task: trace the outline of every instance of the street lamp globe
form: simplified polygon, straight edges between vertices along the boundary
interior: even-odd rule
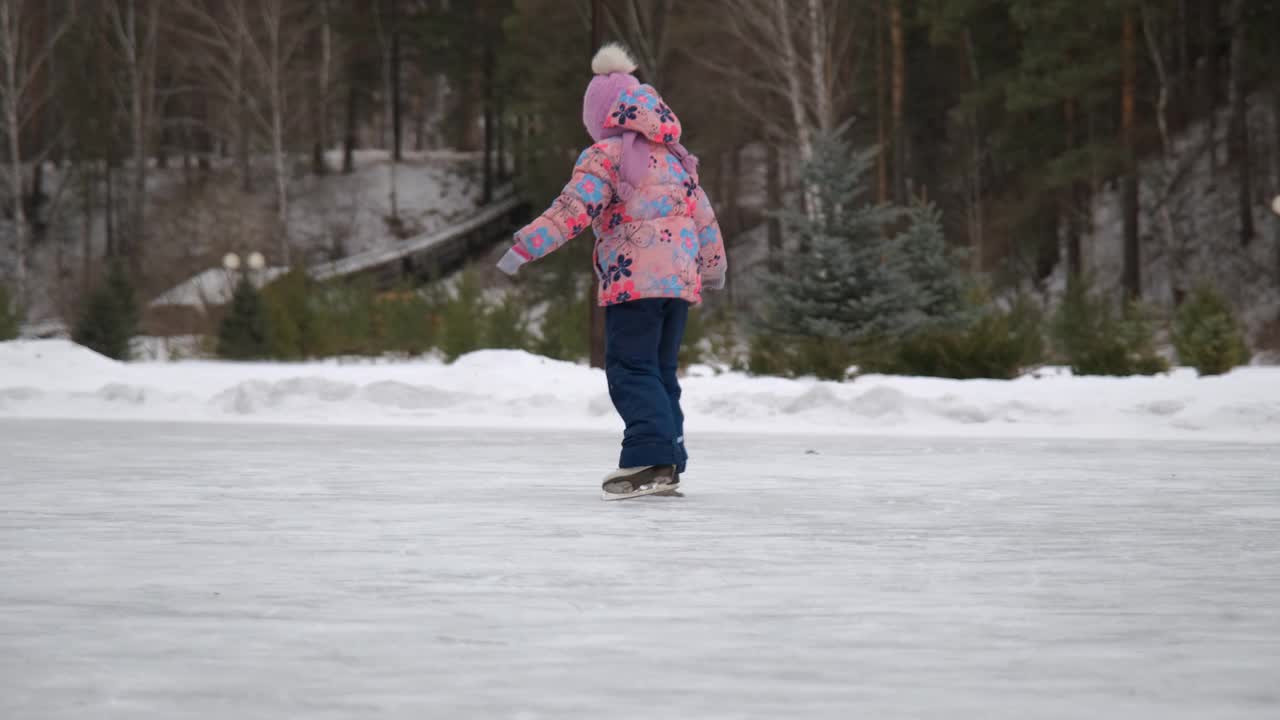
[[[249,254],[247,261],[248,267],[252,270],[257,271],[262,270],[265,266],[265,259],[262,253],[256,251]]]
[[[225,255],[222,260],[223,267],[231,272],[239,269],[241,262],[240,258],[236,253],[232,252]]]
[[[1271,208],[1276,215],[1280,216],[1280,195],[1277,195],[1273,200],[1271,204]]]

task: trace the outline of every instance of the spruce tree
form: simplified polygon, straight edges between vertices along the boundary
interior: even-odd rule
[[[113,261],[104,283],[91,293],[82,309],[73,334],[74,341],[113,359],[126,360],[130,357],[130,342],[137,333],[140,317],[132,283],[122,261]]]
[[[259,292],[247,278],[242,278],[236,286],[230,307],[222,322],[219,332],[217,354],[223,358],[237,360],[250,360],[267,358],[271,349],[267,329],[267,312]]]
[[[897,325],[896,288],[902,281],[896,264],[885,261],[891,249],[884,229],[901,215],[899,211],[889,206],[873,204],[866,200],[867,188],[862,179],[874,164],[874,152],[853,153],[844,139],[832,133],[815,140],[813,159],[802,169],[801,186],[809,189],[808,208],[779,211],[785,234],[798,244],[798,250],[785,258],[785,271],[769,276],[767,285],[770,299],[767,325],[776,332],[804,337],[858,339],[888,332]]]
[[[973,288],[969,278],[962,272],[959,254],[950,249],[944,237],[940,213],[933,205],[919,204],[906,212],[908,226],[895,240],[893,257],[900,265],[898,272],[908,280],[902,287],[904,318],[901,328],[904,334],[914,334],[944,325],[951,326],[971,313],[966,298]]]
[[[945,244],[937,211],[927,206],[909,209],[869,202],[866,175],[874,163],[875,151],[854,152],[838,132],[817,138],[813,160],[802,170],[802,186],[808,188],[807,210],[787,210],[779,213],[789,236],[796,240],[799,249],[786,257],[785,271],[772,274],[767,281],[769,296],[766,326],[774,333],[853,344],[908,336],[932,324],[951,320],[963,310],[964,278]]]

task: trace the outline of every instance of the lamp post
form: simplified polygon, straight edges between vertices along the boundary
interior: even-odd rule
[[[255,287],[261,284],[261,272],[265,267],[266,263],[264,255],[256,250],[248,254],[242,261],[241,256],[234,252],[227,253],[222,260],[222,264],[227,274],[228,287],[234,292],[234,286],[239,278],[233,277],[238,275],[243,268],[245,272],[243,279],[253,282]]]
[[[254,251],[249,254],[247,258],[247,264],[250,271],[254,275],[250,278],[255,282],[255,286],[260,286],[262,282],[261,272],[265,267],[265,258],[260,252]]]

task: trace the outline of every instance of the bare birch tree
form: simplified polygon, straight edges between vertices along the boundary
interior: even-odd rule
[[[125,254],[136,269],[140,267],[145,230],[146,182],[149,168],[152,122],[155,113],[156,95],[155,82],[161,1],[157,0],[117,0],[106,5],[107,21],[124,65],[123,87],[117,92],[129,121],[132,161],[128,196],[126,205]]]
[[[392,129],[392,148],[388,162],[389,182],[389,209],[392,222],[398,222],[398,166],[401,158],[399,112],[397,93],[399,78],[398,31],[395,26],[397,10],[395,0],[382,0],[374,14],[374,26],[382,54],[383,78],[385,105],[384,111]]]
[[[675,7],[675,0],[625,0],[620,11],[614,8],[619,3],[611,3],[604,6],[612,31],[624,40],[639,62],[641,71],[646,81],[658,87],[662,87],[662,77],[671,48],[669,40],[671,21]]]
[[[812,157],[815,133],[835,128],[837,115],[847,106],[852,84],[839,82],[841,78],[856,77],[867,39],[858,42],[855,30],[858,8],[833,0],[720,0],[722,29],[729,40],[751,59],[747,64],[712,60],[695,53],[695,59],[722,77],[739,110],[750,116],[763,130],[768,140],[794,147],[803,163]],[[775,112],[780,105],[786,112]]]
[[[45,132],[43,147],[24,147],[24,131],[36,121],[53,94],[52,82],[38,83],[38,77],[47,70],[55,48],[74,20],[77,5],[73,2],[67,3],[61,16],[55,19],[55,9],[42,0],[0,0],[0,113],[3,117],[4,139],[8,157],[4,172],[9,188],[16,245],[16,297],[21,308],[29,305],[29,255],[30,231],[25,204],[25,186],[26,164],[40,164],[57,141],[58,133]],[[38,12],[52,25],[48,32],[42,32],[35,26]]]
[[[187,0],[184,11],[193,24],[189,37],[205,50],[204,66],[213,84],[268,139],[271,151],[280,257],[286,267],[291,261],[289,226],[289,176],[287,140],[294,87],[302,74],[297,67],[315,19],[305,3],[294,0]]]

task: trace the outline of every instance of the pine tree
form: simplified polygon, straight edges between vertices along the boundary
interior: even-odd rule
[[[225,359],[242,360],[262,359],[268,357],[271,348],[267,328],[267,312],[259,292],[246,278],[242,278],[236,286],[230,308],[221,325],[218,339],[217,354]]]
[[[816,138],[814,158],[803,171],[803,185],[814,188],[811,212],[788,210],[780,214],[790,236],[798,241],[799,251],[788,257],[786,272],[771,275],[767,282],[770,299],[766,325],[775,333],[853,343],[905,336],[926,328],[929,324],[944,321],[962,311],[964,292],[960,272],[946,248],[937,211],[929,207],[909,209],[869,202],[866,176],[875,163],[875,151],[855,152],[837,132]],[[891,230],[905,222],[905,229],[895,235]]]
[[[508,292],[501,302],[494,305],[489,311],[486,318],[485,343],[487,347],[499,349],[525,349],[530,344],[527,326],[526,302],[519,292]]]
[[[484,337],[484,324],[488,311],[479,278],[474,271],[466,270],[461,273],[458,283],[450,299],[445,303],[442,314],[444,327],[440,347],[448,361],[452,362],[461,356],[481,348]]]
[[[18,336],[20,320],[19,311],[15,304],[11,299],[7,289],[0,284],[0,342],[14,339]]]
[[[951,325],[970,312],[966,298],[972,289],[972,284],[962,270],[961,256],[949,248],[944,236],[941,213],[932,205],[920,204],[907,211],[908,227],[896,240],[894,258],[900,265],[900,273],[907,278],[912,297],[907,298],[904,307],[908,316],[904,325],[913,332],[925,331],[942,324]]]
[[[106,356],[119,360],[127,360],[130,355],[130,342],[137,333],[140,318],[132,283],[123,263],[118,260],[112,263],[104,283],[90,295],[82,310],[73,334],[74,341]]]
[[[1250,351],[1239,323],[1226,299],[1210,284],[1198,286],[1178,310],[1174,322],[1173,339],[1180,361],[1196,368],[1200,375],[1214,375],[1226,373],[1235,367],[1249,362]]]

